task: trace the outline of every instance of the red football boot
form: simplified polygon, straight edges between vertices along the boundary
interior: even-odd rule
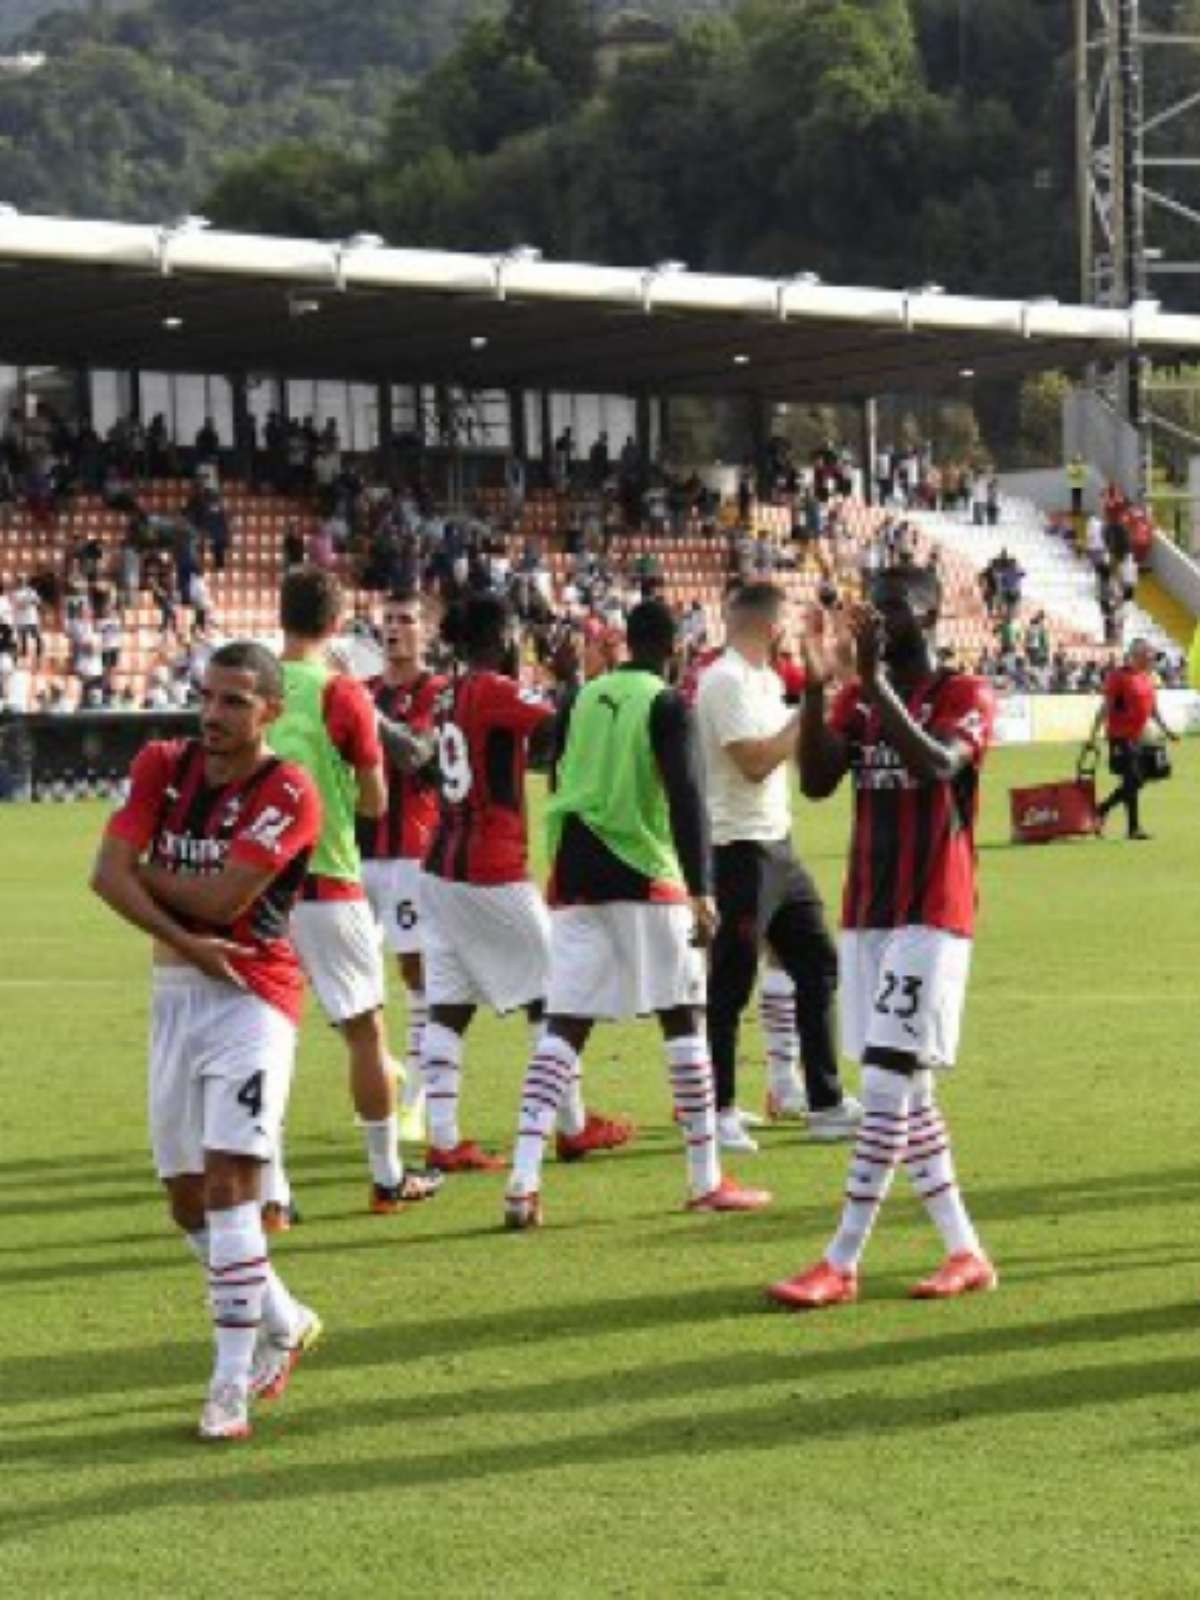
[[[769,1285],[766,1292],[769,1299],[790,1309],[809,1310],[855,1302],[858,1297],[858,1280],[856,1272],[838,1269],[823,1259],[814,1266],[793,1277]]]
[[[994,1267],[986,1257],[969,1251],[951,1255],[934,1274],[916,1285],[911,1292],[912,1297],[918,1299],[947,1299],[974,1292],[988,1292],[998,1287],[998,1275]]]
[[[578,1161],[593,1153],[617,1149],[631,1142],[636,1134],[636,1126],[630,1119],[623,1117],[607,1118],[598,1113],[588,1112],[583,1130],[574,1135],[557,1133],[556,1148],[558,1159],[565,1162]]]
[[[487,1153],[474,1141],[461,1141],[450,1150],[429,1146],[427,1161],[429,1166],[445,1173],[484,1172],[505,1171],[508,1164],[504,1158]]]
[[[763,1210],[772,1203],[773,1195],[767,1190],[742,1186],[737,1180],[727,1175],[722,1178],[716,1188],[703,1195],[693,1197],[687,1201],[685,1210],[697,1212],[749,1212]]]

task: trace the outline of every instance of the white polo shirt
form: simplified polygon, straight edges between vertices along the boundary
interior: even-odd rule
[[[725,747],[741,741],[769,738],[779,733],[792,715],[786,706],[782,681],[771,666],[754,667],[732,646],[701,675],[697,700],[697,717],[707,782],[707,801],[713,844],[721,845],[739,841],[777,842],[790,836],[792,819],[789,761],[782,762],[763,783],[753,783],[744,777]]]

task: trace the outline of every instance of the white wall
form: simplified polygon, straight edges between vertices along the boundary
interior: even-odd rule
[[[1156,533],[1153,540],[1151,555],[1151,570],[1163,587],[1194,617],[1200,617],[1200,565],[1163,535]]]

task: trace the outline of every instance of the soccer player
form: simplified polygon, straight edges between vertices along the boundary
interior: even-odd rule
[[[913,567],[884,570],[872,584],[872,605],[854,607],[849,616],[852,662],[814,614],[805,646],[808,675],[800,743],[801,782],[806,796],[820,800],[833,794],[847,773],[853,774],[854,812],[841,941],[843,1048],[862,1067],[864,1117],[851,1158],[842,1222],[819,1264],[767,1290],[772,1300],[800,1310],[847,1303],[858,1298],[858,1264],[897,1168],[902,1162],[948,1252],[942,1266],[912,1291],[916,1298],[943,1298],[996,1287],[997,1275],[981,1246],[958,1187],[947,1127],[935,1100],[934,1074],[954,1064],[969,971],[976,904],[975,831],[980,775],[994,726],[995,696],[984,679],[938,669],[935,645],[941,586],[932,571]],[[827,719],[824,699],[839,660],[855,676],[840,692]]]
[[[799,718],[786,709],[784,684],[773,664],[783,631],[786,596],[770,583],[752,583],[737,590],[728,604],[728,647],[698,680],[697,716],[708,782],[708,807],[714,843],[714,879],[719,922],[713,946],[709,985],[708,1029],[716,1082],[719,1137],[724,1148],[756,1150],[735,1102],[736,1054],[740,1018],[753,988],[761,945],[765,939],[795,987],[795,1015],[806,1085],[810,1137],[827,1142],[852,1137],[862,1112],[858,1102],[842,1091],[833,1033],[833,1007],[838,975],[837,957],[817,887],[793,851],[790,763],[796,748]]]
[[[1156,691],[1151,672],[1151,652],[1144,639],[1131,643],[1125,662],[1105,677],[1102,699],[1086,747],[1094,751],[1101,726],[1106,730],[1111,771],[1122,781],[1097,809],[1101,831],[1111,811],[1121,804],[1126,812],[1128,840],[1145,841],[1151,837],[1140,825],[1140,792],[1145,782],[1142,742],[1151,721],[1169,741],[1179,738],[1164,722],[1158,708]]]
[[[628,621],[629,662],[589,682],[572,708],[548,818],[552,867],[550,968],[547,1027],[534,1049],[523,1087],[518,1141],[505,1201],[505,1225],[518,1230],[541,1223],[541,1170],[546,1141],[595,1020],[657,1014],[664,1037],[676,1112],[686,1140],[690,1210],[757,1211],[771,1202],[767,1191],[743,1188],[719,1170],[711,1062],[703,1032],[704,974],[700,947],[710,940],[716,917],[708,889],[707,843],[701,791],[692,754],[691,719],[681,698],[665,686],[665,674],[676,648],[675,620],[666,604],[650,599],[633,608]]]
[[[499,595],[478,593],[446,616],[442,631],[466,665],[443,694],[436,713],[441,791],[440,816],[421,876],[420,903],[429,1012],[421,1054],[432,1167],[444,1172],[504,1170],[505,1162],[460,1135],[459,1120],[463,1039],[479,1004],[502,1014],[523,1008],[540,1029],[548,966],[548,916],[543,899],[529,878],[524,788],[530,738],[556,715],[551,700],[521,689],[516,679],[517,649],[510,609]]]
[[[389,759],[387,806],[380,817],[362,819],[359,830],[364,886],[387,945],[395,955],[408,1000],[408,1045],[403,1109],[419,1118],[422,1097],[420,1064],[422,1039],[427,1018],[419,903],[420,870],[438,817],[438,794],[435,765],[434,708],[447,680],[429,669],[425,660],[424,617],[420,597],[411,591],[391,595],[383,606],[382,629],[386,665],[384,672],[366,683],[377,709],[386,744],[390,728],[399,724],[424,745],[424,762],[413,771],[411,752]]]
[[[303,989],[299,964],[287,937],[287,921],[320,831],[320,797],[306,772],[271,755],[264,734],[282,708],[283,679],[277,659],[257,643],[235,642],[215,650],[205,675],[199,740],[149,743],[133,762],[128,800],[109,822],[93,871],[91,887],[118,915],[153,938],[154,973],[149,1077],[151,1145],[173,1217],[207,1275],[215,1342],[215,1367],[198,1429],[203,1440],[239,1439],[249,1434],[248,1399],[281,1394],[299,1357],[316,1342],[322,1328],[316,1313],[293,1299],[269,1263],[260,1209],[260,1174],[279,1137],[290,1084]]]
[[[328,649],[341,624],[342,592],[335,576],[321,568],[300,568],[284,577],[279,611],[283,630],[284,710],[267,735],[274,751],[309,771],[322,796],[324,823],[291,924],[291,935],[309,981],[330,1023],[339,1029],[348,1051],[351,1096],[363,1131],[371,1177],[369,1210],[385,1216],[432,1195],[441,1181],[436,1175],[404,1170],[399,1150],[395,1078],[384,1026],[385,978],[378,932],[364,892],[355,816],[381,817],[387,802],[385,763],[374,705],[362,684],[328,666]],[[274,1202],[286,1204],[286,1182],[279,1167],[272,1177]]]

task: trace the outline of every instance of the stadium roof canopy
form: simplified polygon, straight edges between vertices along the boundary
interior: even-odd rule
[[[1162,313],[1152,301],[1126,311],[1034,300],[994,300],[953,295],[930,285],[908,290],[833,287],[805,275],[783,280],[691,272],[670,261],[643,270],[545,261],[529,249],[489,255],[391,248],[369,235],[338,243],[227,233],[189,217],[165,227],[42,218],[0,209],[0,360],[13,364],[452,383],[472,387],[620,393],[757,394],[779,400],[830,400],[921,389],[955,391],[965,376],[990,377],[1056,366],[1073,369],[1138,348],[1159,360],[1200,351],[1200,317]]]

